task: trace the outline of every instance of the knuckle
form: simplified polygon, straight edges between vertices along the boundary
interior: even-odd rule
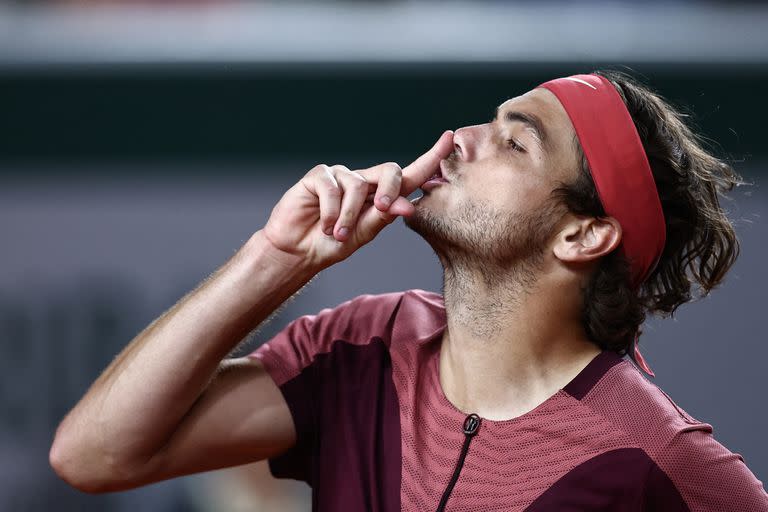
[[[325,164],[320,163],[311,168],[309,172],[310,173],[318,174],[319,173],[325,172],[325,169],[329,167]]]
[[[363,190],[367,192],[368,188],[368,183],[358,177],[355,177],[352,182],[352,186],[355,190],[359,191],[363,191]]]
[[[385,164],[387,170],[394,175],[398,177],[402,176],[402,168],[397,163],[393,162],[388,162]]]
[[[332,190],[338,188],[338,183],[333,171],[332,168],[324,164],[318,164],[309,171],[308,175],[323,187],[329,190]]]
[[[351,172],[347,166],[339,164],[336,164],[330,167],[335,171],[347,172]]]

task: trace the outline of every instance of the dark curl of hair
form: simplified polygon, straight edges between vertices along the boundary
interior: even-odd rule
[[[656,268],[637,291],[630,287],[628,263],[620,251],[614,251],[600,261],[583,293],[584,303],[582,318],[588,337],[601,347],[633,358],[635,336],[648,313],[669,316],[682,304],[706,295],[720,283],[738,256],[739,244],[732,225],[720,205],[719,196],[744,182],[731,166],[706,151],[703,142],[683,121],[683,116],[659,96],[624,73],[600,70],[593,72],[608,79],[619,92],[634,122],[650,164],[663,209],[666,227],[666,245]],[[573,214],[600,217],[606,216],[590,174],[588,163],[578,140],[574,139],[580,166],[578,179],[557,189],[555,193]]]

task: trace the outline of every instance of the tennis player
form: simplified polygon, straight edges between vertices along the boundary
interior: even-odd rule
[[[310,483],[315,511],[768,511],[768,494],[741,457],[715,440],[712,426],[690,416],[648,378],[654,374],[638,350],[639,329],[647,314],[666,314],[720,284],[738,254],[738,241],[718,197],[740,182],[732,167],[707,152],[679,114],[661,98],[626,75],[603,71],[554,79],[499,105],[492,121],[445,132],[431,149],[404,169],[391,162],[354,172],[341,165],[314,167],[278,201],[267,221],[228,262],[139,334],[108,367],[59,426],[50,454],[51,465],[64,480],[85,492],[119,491],[174,477],[267,459],[273,474]],[[443,294],[419,290],[361,296],[296,320],[246,358],[226,358],[237,344],[320,271],[347,258],[399,216],[432,246],[444,271]],[[406,198],[420,186],[423,195],[411,201]]]

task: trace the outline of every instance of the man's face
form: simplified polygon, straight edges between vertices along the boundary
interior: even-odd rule
[[[573,127],[563,107],[551,92],[540,88],[506,101],[498,107],[497,115],[492,122],[460,128],[454,134],[455,152],[440,164],[443,174],[448,181],[428,189],[415,204],[416,212],[405,220],[406,225],[423,236],[441,257],[461,257],[505,266],[514,262],[539,257],[544,251],[558,222],[565,212],[565,207],[554,202],[549,196],[555,188],[576,178],[578,169]]]

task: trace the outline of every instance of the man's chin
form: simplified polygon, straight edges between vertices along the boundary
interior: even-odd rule
[[[446,228],[442,224],[441,219],[437,219],[434,212],[424,205],[420,204],[421,198],[414,202],[415,210],[413,214],[409,216],[404,216],[403,220],[406,226],[429,242],[442,239],[444,235],[442,231]]]
[[[418,232],[417,227],[421,220],[419,217],[421,216],[417,202],[413,202],[414,206],[415,206],[415,210],[413,214],[407,216],[403,216],[403,221],[406,226],[411,229]]]
[[[424,227],[425,221],[424,217],[425,213],[422,206],[419,203],[421,199],[420,197],[419,200],[412,203],[414,205],[415,209],[413,214],[407,216],[403,216],[403,222],[408,228],[421,235]]]

